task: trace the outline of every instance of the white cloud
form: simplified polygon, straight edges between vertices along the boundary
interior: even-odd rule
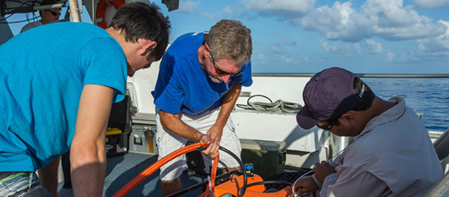
[[[305,63],[309,62],[309,57],[305,56],[304,58],[304,62],[307,62]]]
[[[404,62],[430,60],[449,60],[449,28],[448,21],[435,21],[431,18],[427,16],[418,14],[414,9],[414,5],[408,5],[404,6],[404,0],[367,0],[363,2],[356,2],[361,5],[360,9],[353,7],[353,0],[348,0],[345,2],[336,1],[331,5],[320,6],[315,8],[315,0],[240,0],[240,3],[244,5],[245,9],[261,16],[271,16],[285,21],[294,26],[298,26],[305,30],[320,32],[327,40],[339,40],[356,43],[365,40],[364,43],[369,53],[381,53],[383,50],[381,44],[374,41],[372,37],[376,37],[392,41],[411,40],[415,42],[418,48],[402,54],[387,53],[387,59],[397,62]],[[331,53],[349,56],[352,46],[357,54],[362,52],[360,45],[354,44],[353,46],[337,44],[330,46],[328,43],[320,41],[322,46],[326,52]],[[416,7],[421,8],[433,8],[449,6],[449,0],[411,0],[416,2]],[[284,53],[279,46],[271,48],[276,53]],[[284,43],[288,43],[289,40],[284,39],[281,33]]]
[[[189,14],[194,12],[197,7],[198,7],[200,2],[198,1],[199,2],[187,1],[180,1],[180,3],[178,11],[183,13],[187,13]]]
[[[386,57],[387,61],[392,62],[400,63],[404,63],[411,62],[412,60],[409,55],[405,53],[402,53],[399,55],[394,54],[396,53],[388,52]]]
[[[259,58],[259,62],[263,64],[266,64],[267,62],[266,54],[264,53],[258,53],[257,57]]]
[[[223,9],[223,11],[224,13],[229,16],[230,14],[230,16],[234,16],[239,15],[238,12],[235,7],[227,6]]]
[[[392,62],[393,62],[396,56],[396,54],[391,52],[387,52],[386,57],[387,61]]]
[[[294,63],[294,62],[293,58],[287,57],[284,55],[282,55],[282,59],[287,63]]]
[[[216,14],[212,14],[212,15],[207,12],[208,11],[204,11],[199,13],[201,14],[201,15],[206,18],[213,20],[219,20],[222,18]]]
[[[406,53],[401,53],[400,55],[396,55],[396,54],[391,52],[387,52],[386,59],[386,60],[390,62],[401,63],[413,63],[426,61],[434,59],[419,51],[412,50]],[[446,54],[446,57],[449,57],[448,54]]]
[[[393,40],[416,39],[440,35],[448,28],[438,23],[434,23],[432,19],[425,16],[419,16],[416,11],[412,10],[412,6],[403,7],[402,0],[367,0],[362,6],[362,11],[369,20],[372,25],[371,28],[373,34],[389,40]]]
[[[240,0],[244,4],[247,10],[256,10],[260,15],[267,16],[272,16],[287,20],[290,24],[301,27],[306,30],[322,32],[325,37],[330,40],[341,40],[349,42],[356,42],[373,36],[377,36],[389,40],[421,39],[440,35],[446,31],[447,27],[439,23],[435,23],[432,19],[426,16],[418,14],[411,5],[403,7],[403,0],[367,0],[361,7],[360,12],[352,7],[352,1],[348,1],[343,3],[337,1],[330,7],[327,5],[313,9],[314,0],[301,0],[297,1],[291,0],[278,1],[270,0]],[[434,2],[438,0],[430,0]],[[291,14],[295,12],[299,14]]]
[[[354,50],[359,54],[361,54],[362,51],[360,43],[354,43],[353,47],[354,45]]]
[[[436,37],[429,38],[419,39],[415,41],[418,47],[417,48],[417,54],[420,55],[427,57],[430,59],[435,60],[449,60],[449,29],[447,29],[445,33]],[[449,27],[449,22],[445,21],[438,21],[441,23]]]
[[[223,16],[220,18],[226,18],[243,19],[251,19],[255,17],[254,13],[246,12],[245,13],[245,8],[242,8],[242,6],[227,6],[221,11],[224,13],[220,14]]]
[[[449,0],[415,0],[415,2],[418,8],[426,9],[433,8],[437,8],[442,7],[449,6]]]
[[[326,38],[331,40],[335,40],[342,39],[342,40],[354,42],[362,39],[368,37],[368,33],[366,27],[365,27],[368,22],[365,17],[351,8],[351,2],[346,2],[342,4],[337,1],[332,7],[324,6],[320,7],[315,10],[311,11],[305,16],[300,18],[292,19],[290,23],[302,26],[304,29],[314,31],[319,31],[324,33]]]
[[[282,32],[279,32],[281,38],[283,42],[284,43],[288,45],[296,45],[296,42],[295,42],[288,38],[283,35]]]
[[[382,45],[371,39],[367,39],[365,42],[365,43],[367,46],[369,52],[371,53],[375,53],[375,54],[383,52],[382,51]]]
[[[277,54],[285,54],[286,52],[280,48],[280,45],[278,44],[273,45],[271,47],[271,51]]]
[[[253,10],[258,12],[262,15],[273,16],[286,16],[288,17],[304,15],[306,13],[311,9],[312,9],[315,3],[315,0],[285,0],[281,1],[277,0],[243,0],[239,1],[245,6],[247,10]]]
[[[346,45],[341,45],[337,44],[337,43],[332,46],[328,45],[328,43],[321,40],[320,41],[321,46],[325,49],[326,52],[331,53],[338,54],[342,54],[346,56],[349,56],[350,49],[349,45],[345,44]]]

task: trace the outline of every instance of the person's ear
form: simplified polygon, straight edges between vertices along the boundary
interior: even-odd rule
[[[206,44],[204,45],[206,50],[204,51],[207,51],[208,54],[210,54],[210,48],[209,44]]]
[[[143,56],[147,56],[157,45],[157,42],[150,40],[140,38],[139,37],[138,42],[140,46],[138,52],[139,54]]]
[[[354,114],[350,113],[346,113],[344,114],[340,117],[340,121],[344,121],[351,126],[354,126],[355,124],[355,118]]]

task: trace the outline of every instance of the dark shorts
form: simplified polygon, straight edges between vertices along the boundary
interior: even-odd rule
[[[36,173],[32,172],[0,172],[0,196],[5,197],[51,197],[50,193],[44,188],[40,184]]]

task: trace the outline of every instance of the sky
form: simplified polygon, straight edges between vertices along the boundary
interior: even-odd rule
[[[179,10],[169,12],[166,6],[158,0],[153,2],[160,6],[163,14],[169,17],[172,27],[170,37],[170,44],[183,33],[206,31],[221,19],[233,19],[241,21],[251,32],[253,46],[252,63],[253,73],[315,73],[327,68],[335,66],[344,68],[356,73],[369,73],[438,74],[442,73],[449,74],[449,0],[357,0],[343,1],[319,0],[180,0]]]

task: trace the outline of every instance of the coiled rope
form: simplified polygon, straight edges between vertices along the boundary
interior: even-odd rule
[[[267,96],[261,95],[254,95],[250,97],[249,97],[247,101],[247,105],[241,104],[237,104],[236,106],[241,108],[244,109],[260,111],[275,112],[298,113],[297,112],[303,107],[301,104],[297,103],[279,100],[277,100],[274,102],[269,98]],[[270,103],[264,102],[250,102],[250,100],[255,97],[261,97],[265,98],[270,101]]]

